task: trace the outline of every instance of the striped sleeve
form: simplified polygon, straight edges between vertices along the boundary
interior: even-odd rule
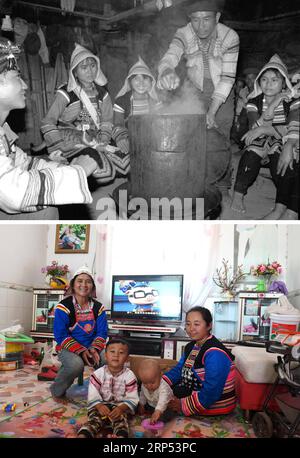
[[[113,123],[113,107],[112,103],[111,98],[108,92],[106,92],[103,98],[101,109],[101,122],[100,127],[101,135],[100,140],[103,141],[110,141],[112,133]]]
[[[60,117],[69,103],[70,101],[68,94],[64,90],[60,89],[56,92],[56,96],[48,112],[41,122],[41,131],[46,143],[47,147],[51,149],[59,149],[64,142],[62,135],[57,126]]]
[[[298,140],[298,144],[299,142],[300,118],[300,99],[297,99],[291,102],[290,109],[288,119],[288,132],[286,136],[285,137],[285,141],[288,139]]]
[[[225,36],[222,40],[222,68],[220,80],[212,96],[213,99],[218,99],[223,101],[221,102],[225,102],[230,93],[235,81],[237,65],[239,50],[239,37],[237,33],[229,27]]]
[[[91,347],[95,348],[96,349],[100,352],[104,349],[106,345],[106,341],[108,333],[108,328],[106,315],[105,310],[103,305],[102,305],[99,310],[98,315],[96,322],[96,336],[91,345]]]
[[[125,119],[128,115],[130,111],[130,100],[127,93],[125,96],[118,97],[115,101],[113,108],[113,116],[114,114],[113,123],[112,137],[117,145],[119,141],[124,139],[127,140],[128,138],[128,130],[125,124]]]
[[[134,374],[129,368],[126,372],[125,379],[125,394],[123,400],[122,398],[122,403],[126,404],[130,410],[134,413],[139,401],[138,391],[137,384],[137,380]]]
[[[69,309],[62,304],[58,304],[55,308],[54,323],[53,331],[58,350],[64,349],[77,354],[80,354],[87,349],[77,342],[71,335],[69,329],[69,316],[70,312]]]
[[[185,33],[186,27],[177,30],[172,41],[171,42],[167,51],[163,57],[160,61],[158,65],[158,77],[160,78],[163,73],[167,70],[170,69],[174,70],[177,66],[184,52],[186,46]]]
[[[260,117],[258,112],[258,108],[254,103],[248,102],[247,105],[246,110],[247,108],[247,115],[250,129],[259,126],[258,122]]]
[[[102,403],[103,399],[101,395],[102,380],[101,373],[102,375],[101,367],[100,369],[93,373],[90,377],[88,391],[88,410],[92,409],[94,407],[98,404]]]
[[[162,377],[169,386],[171,386],[177,383],[181,380],[182,373],[182,369],[186,358],[184,354],[180,359],[178,363],[171,369],[165,373],[164,373]]]
[[[66,166],[62,166],[56,162],[48,161],[38,158],[31,158],[18,148],[16,148],[15,157],[0,156],[0,193],[1,209],[9,213],[32,212],[45,206],[78,203],[92,203],[92,198],[88,186],[87,178],[83,169],[78,165]]]

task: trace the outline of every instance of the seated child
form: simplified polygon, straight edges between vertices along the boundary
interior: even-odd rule
[[[0,219],[58,219],[58,211],[54,206],[66,204],[81,203],[92,203],[92,198],[88,186],[87,177],[93,173],[97,165],[93,159],[86,157],[76,159],[69,165],[65,166],[56,162],[36,157],[30,157],[16,145],[17,136],[10,128],[6,121],[11,110],[18,109],[24,109],[26,104],[26,92],[27,86],[21,77],[17,63],[17,56],[21,50],[5,38],[1,36],[0,41]]]
[[[259,173],[262,159],[269,159],[271,176],[277,189],[275,209],[265,219],[298,219],[299,194],[297,174],[299,149],[299,114],[300,100],[295,98],[295,91],[288,77],[287,68],[278,56],[274,55],[262,69],[256,78],[253,91],[249,96],[247,106],[250,129],[243,137],[246,147],[239,163],[234,189],[232,208],[237,211],[245,212],[244,197],[248,189],[255,181]]]
[[[113,128],[112,137],[121,151],[125,154],[129,154],[129,145],[127,123],[129,115],[141,115],[150,113],[154,109],[159,108],[161,104],[155,89],[156,81],[149,68],[142,59],[140,56],[138,60],[130,69],[123,86],[116,97],[113,108],[114,115],[113,122],[114,127]],[[128,166],[129,164],[129,155],[128,157]]]
[[[169,421],[174,416],[173,412],[167,410],[168,404],[173,397],[173,392],[169,385],[161,378],[161,370],[158,361],[154,359],[143,359],[138,367],[138,377],[142,383],[139,404],[139,412],[142,416],[147,412],[151,414],[150,423],[155,423],[160,419],[163,421]]]
[[[129,431],[127,416],[129,414],[133,414],[138,404],[137,380],[132,371],[124,366],[129,356],[129,344],[124,340],[115,338],[109,341],[106,346],[105,352],[106,364],[97,370],[91,375],[88,390],[88,422],[81,427],[78,432],[78,437],[85,438],[94,438],[108,426],[112,428],[112,437],[128,437]]]
[[[112,101],[106,87],[107,80],[101,69],[99,57],[77,43],[71,56],[68,83],[60,87],[57,91],[55,99],[41,123],[41,129],[51,158],[58,161],[70,162],[74,157],[87,156],[91,157],[96,161],[98,166],[93,175],[98,184],[104,184],[114,179],[118,171],[122,176],[126,174],[126,163],[123,164],[119,154],[114,149],[109,147],[111,136],[113,113]]]

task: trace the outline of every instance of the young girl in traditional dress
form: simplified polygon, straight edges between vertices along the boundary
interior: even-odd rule
[[[156,81],[149,68],[140,56],[138,61],[131,67],[123,85],[116,97],[113,108],[114,114],[114,126],[112,136],[117,145],[124,154],[129,153],[129,143],[127,123],[129,116],[148,114],[155,110],[159,109],[161,106],[155,87],[156,85]]]
[[[237,211],[245,212],[244,199],[248,189],[255,181],[259,173],[262,160],[268,159],[271,175],[277,190],[275,208],[265,219],[298,219],[299,201],[299,186],[297,174],[298,169],[299,143],[299,117],[300,99],[294,97],[296,93],[288,77],[287,68],[281,60],[278,55],[274,55],[262,69],[256,79],[253,92],[249,95],[247,107],[250,129],[243,137],[246,148],[240,160],[235,181],[232,208]]]
[[[50,156],[60,160],[67,159],[67,161],[86,154],[96,160],[98,167],[93,174],[99,184],[103,184],[112,181],[117,173],[121,175],[126,175],[128,171],[128,160],[121,151],[109,147],[112,131],[113,113],[112,102],[106,86],[107,80],[101,69],[99,58],[81,45],[76,44],[70,60],[70,69],[68,83],[59,88],[53,103],[41,124],[41,128]]]

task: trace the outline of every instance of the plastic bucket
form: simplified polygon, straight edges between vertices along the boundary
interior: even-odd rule
[[[300,321],[300,315],[286,315],[274,314],[270,314],[270,340],[272,340],[277,336],[275,335],[279,333],[282,331],[287,331],[294,332],[298,331],[298,329]]]

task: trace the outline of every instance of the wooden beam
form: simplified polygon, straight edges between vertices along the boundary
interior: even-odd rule
[[[297,11],[285,13],[280,14],[273,16],[261,18],[256,21],[257,22],[273,21],[279,19],[291,17],[294,17],[300,15],[300,10],[297,10]]]
[[[224,20],[226,21],[221,21],[227,26],[232,28],[237,31],[262,32],[266,31],[273,32],[281,32],[285,30],[287,26],[286,24],[280,25],[276,24],[269,24],[254,22],[246,21],[248,22]],[[289,27],[296,29],[300,28],[300,23],[296,23],[292,24],[289,24]]]
[[[30,7],[34,9],[39,9],[49,11],[60,14],[61,15],[70,15],[89,18],[92,18],[107,22],[109,22],[110,18],[92,13],[78,12],[80,11],[67,12],[59,8],[45,5],[43,5],[36,3],[29,2],[21,0],[15,0],[15,3],[27,7],[25,6]]]
[[[141,5],[119,13],[113,15],[109,17],[92,13],[82,12],[78,11],[68,12],[64,11],[59,8],[26,1],[22,0],[15,0],[15,3],[23,6],[27,6],[36,9],[41,9],[52,12],[61,14],[65,14],[82,17],[91,18],[106,22],[111,23],[117,22],[124,19],[132,17],[138,14],[151,14],[154,12],[158,12],[155,5],[155,0],[151,0]],[[176,6],[186,2],[188,0],[173,0],[173,5]]]

